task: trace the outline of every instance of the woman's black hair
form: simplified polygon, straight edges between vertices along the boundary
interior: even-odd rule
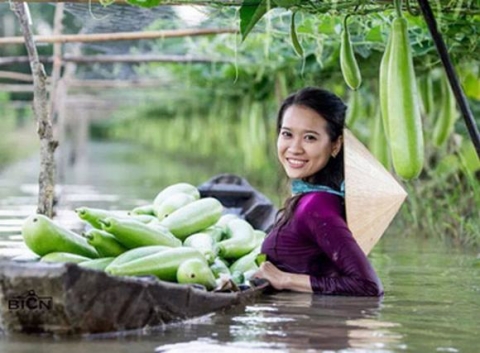
[[[289,107],[294,105],[309,108],[325,119],[327,123],[327,133],[332,143],[342,136],[345,124],[346,106],[341,99],[334,94],[326,90],[314,87],[306,87],[292,94],[285,99],[280,108],[277,117],[277,135],[279,134],[282,126],[284,113]],[[335,158],[331,157],[324,168],[323,168],[315,174],[303,180],[312,184],[324,185],[339,191],[344,178],[343,146]],[[277,214],[276,227],[280,228],[287,224],[292,217],[297,204],[300,198],[301,194],[290,197],[286,200],[283,208],[280,209]]]

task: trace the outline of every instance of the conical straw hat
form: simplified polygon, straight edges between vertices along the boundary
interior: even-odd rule
[[[364,252],[368,254],[386,230],[406,198],[407,194],[403,188],[385,168],[349,130],[345,129],[344,135],[345,192],[347,224],[357,242]]]

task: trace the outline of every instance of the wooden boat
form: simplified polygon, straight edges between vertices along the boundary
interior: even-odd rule
[[[234,292],[208,292],[199,286],[178,284],[161,281],[153,277],[117,277],[108,275],[104,272],[87,269],[74,264],[62,264],[30,262],[2,261],[0,265],[0,330],[7,332],[70,334],[90,334],[145,329],[172,322],[185,320],[246,303],[262,293],[269,285],[264,281],[259,281],[242,290]],[[215,177],[198,187],[202,197],[210,196],[218,198],[226,208],[227,212],[237,214],[249,221],[256,229],[268,230],[272,225],[276,209],[268,199],[249,185],[244,178],[226,174]]]
[[[110,276],[103,272],[82,268],[75,264],[24,263],[6,261],[0,264],[0,326],[3,331],[10,332],[68,334],[84,334],[112,332],[148,328],[203,315],[239,304],[244,304],[258,295],[266,288],[266,283],[242,291],[229,293],[209,292],[191,285],[184,285],[160,281],[151,277],[139,278]]]
[[[273,225],[277,210],[270,200],[264,195],[252,187],[244,178],[231,174],[221,174],[212,178],[208,181],[198,187],[201,197],[214,197],[218,199],[226,209],[227,212],[237,214],[246,220],[256,229],[260,229],[268,232]]]

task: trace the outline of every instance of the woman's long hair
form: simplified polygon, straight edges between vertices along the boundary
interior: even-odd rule
[[[287,97],[282,104],[277,115],[277,137],[279,134],[282,126],[284,113],[290,106],[295,105],[309,108],[325,119],[327,123],[327,133],[332,143],[342,136],[345,123],[346,106],[341,99],[331,92],[319,88],[311,87],[306,87]],[[344,178],[343,145],[336,157],[331,157],[324,168],[308,178],[302,180],[314,184],[327,186],[339,191]],[[276,227],[280,228],[287,224],[292,217],[297,204],[300,198],[301,194],[290,197],[286,200],[283,208],[278,211],[275,224]]]

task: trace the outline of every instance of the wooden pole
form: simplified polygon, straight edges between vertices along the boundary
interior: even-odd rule
[[[56,106],[58,102],[59,96],[57,96],[57,89],[59,78],[60,80],[62,65],[62,43],[55,43],[53,47],[53,65],[51,74],[50,99],[50,109],[51,121],[54,122],[57,111],[56,110]],[[64,12],[64,3],[60,3],[56,5],[54,17],[53,32],[54,35],[60,35],[64,26],[62,24]]]
[[[156,79],[128,80],[91,80],[65,79],[63,78],[59,80],[59,86],[61,81],[65,81],[61,89],[67,90],[70,88],[75,89],[87,89],[91,90],[96,89],[118,89],[127,88],[131,89],[138,88],[164,88],[169,86],[174,82],[168,81],[160,77]],[[0,92],[20,93],[27,92],[33,92],[34,88],[33,84],[4,84],[0,83]],[[56,91],[61,90],[58,87]]]
[[[62,57],[62,62],[71,62],[80,64],[101,63],[145,63],[152,62],[175,63],[231,63],[231,60],[213,60],[208,58],[198,57],[194,57],[183,55],[102,55],[80,56],[66,55]],[[29,62],[29,58],[24,56],[19,56],[15,57],[6,57],[0,58],[0,65],[6,65]],[[39,58],[39,60],[44,63],[49,63],[53,62],[53,58],[44,56]]]
[[[227,33],[238,33],[238,30],[234,29],[183,29],[179,30],[169,30],[157,31],[135,32],[107,33],[85,34],[79,34],[63,35],[55,33],[53,35],[43,36],[34,36],[35,43],[60,43],[83,42],[94,42],[117,41],[134,40],[168,38],[183,37],[196,36],[213,35]],[[0,38],[0,45],[23,44],[24,42],[24,38],[19,36],[17,37],[8,37]]]
[[[26,3],[13,3],[11,7],[19,20],[23,34],[25,38],[25,44],[30,60],[30,64],[33,77],[34,92],[33,107],[37,123],[37,132],[40,138],[40,162],[39,189],[37,213],[52,217],[53,213],[54,185],[55,166],[54,157],[54,152],[58,144],[53,137],[52,126],[48,112],[48,102],[46,84],[46,74],[43,66],[40,62],[30,26],[29,19],[27,15],[28,8]]]
[[[33,79],[32,75],[17,72],[5,71],[0,71],[0,79],[6,79],[10,80],[27,82],[31,82],[34,80]]]
[[[436,21],[428,0],[418,0],[419,6],[431,35],[436,48],[443,65],[451,88],[463,117],[472,142],[476,150],[477,155],[480,157],[480,131],[476,124],[475,119],[469,105],[458,79],[455,69],[450,59],[447,48],[444,42],[441,34],[438,29]]]
[[[110,80],[96,79],[68,80],[69,87],[74,88],[102,89],[106,89],[110,88],[114,89],[123,88],[135,89],[133,88],[166,87],[164,86],[169,85],[173,82],[164,78],[159,77],[155,79],[128,80]]]
[[[68,110],[67,104],[68,86],[66,83],[64,78],[59,80],[57,87],[57,92],[56,97],[57,101],[56,108],[57,117],[55,125],[56,135],[58,139],[59,143],[58,160],[57,164],[58,168],[57,171],[57,175],[59,182],[63,184],[65,182],[65,178],[67,166],[67,159],[66,157],[68,153],[67,138],[66,139],[67,128],[66,124],[67,108]]]
[[[34,85],[32,84],[0,84],[0,92],[18,93],[22,93],[33,92],[34,90]]]

